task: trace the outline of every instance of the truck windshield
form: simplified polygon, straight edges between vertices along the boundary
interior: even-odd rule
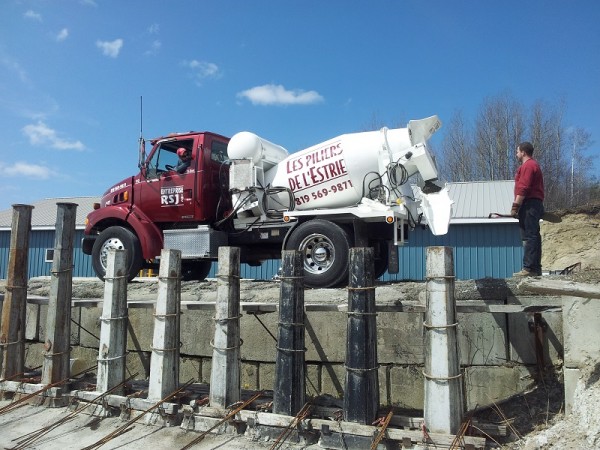
[[[182,147],[192,152],[193,147],[193,139],[187,140],[163,141],[155,150],[148,161],[147,168],[147,178],[154,178],[158,177],[163,173],[171,170],[179,164],[179,159],[176,153],[177,149]]]

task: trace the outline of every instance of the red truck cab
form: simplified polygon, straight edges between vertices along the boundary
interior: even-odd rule
[[[163,230],[177,228],[193,228],[202,224],[211,224],[218,220],[231,205],[224,194],[228,192],[227,146],[229,139],[218,134],[207,132],[190,132],[174,134],[152,140],[152,149],[146,158],[143,143],[140,150],[140,173],[114,185],[105,192],[98,207],[88,215],[82,247],[84,253],[92,255],[92,264],[99,278],[104,278],[109,250],[113,248],[125,249],[128,253],[129,279],[133,278],[138,271],[159,255],[163,246]],[[191,164],[179,173],[175,169],[180,161],[176,151],[182,148],[191,153]],[[210,270],[210,261],[189,262],[188,269],[201,274]]]

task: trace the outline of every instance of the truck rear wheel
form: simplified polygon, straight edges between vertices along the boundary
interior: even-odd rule
[[[102,231],[95,241],[92,250],[92,265],[98,277],[104,281],[106,273],[109,251],[112,249],[120,249],[127,251],[127,277],[129,282],[137,276],[143,264],[143,260],[140,242],[138,238],[133,232],[126,228],[118,226],[112,226]]]
[[[304,283],[306,287],[325,288],[334,287],[343,282],[347,282],[349,258],[350,238],[347,232],[340,226],[332,222],[320,219],[315,219],[299,225],[293,229],[286,246],[289,249],[295,249],[302,252],[304,264]]]

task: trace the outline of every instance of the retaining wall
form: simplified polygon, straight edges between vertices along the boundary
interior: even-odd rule
[[[464,374],[467,409],[488,405],[521,393],[532,386],[537,372],[537,361],[533,334],[528,323],[531,316],[524,312],[463,312],[458,311],[458,320],[460,359]],[[393,405],[412,410],[423,410],[423,394],[424,335],[422,312],[381,312],[377,315],[380,400],[382,405]],[[346,314],[342,311],[311,310],[306,308],[306,387],[308,395],[329,394],[337,398],[343,398],[345,370],[344,364],[346,347]],[[241,319],[242,357],[241,383],[243,389],[274,389],[276,348],[274,339],[258,320],[276,337],[278,314],[274,312],[255,317],[245,313]],[[182,302],[180,381],[185,382],[192,378],[204,383],[210,383],[214,309],[194,309],[194,302]],[[129,308],[128,346],[127,373],[139,372],[138,379],[148,378],[149,374],[154,312],[152,304]],[[72,310],[71,337],[72,350],[71,357],[78,359],[78,367],[87,368],[96,363],[100,330],[101,304],[90,306],[74,306]],[[26,340],[26,366],[31,367],[41,366],[45,334],[47,305],[30,303],[27,307]],[[562,312],[558,310],[542,313],[547,327],[544,332],[543,355],[546,366],[559,366],[563,359]],[[538,304],[544,301],[538,297],[510,297],[505,301],[485,301],[489,307],[511,304],[526,305],[534,301]],[[556,298],[549,298],[548,303],[556,302]]]

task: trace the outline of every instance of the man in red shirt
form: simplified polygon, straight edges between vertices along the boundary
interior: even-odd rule
[[[532,158],[534,147],[530,142],[523,142],[517,146],[516,156],[521,164],[518,169],[515,176],[514,200],[511,210],[511,215],[519,220],[519,224],[524,247],[523,270],[514,274],[516,276],[541,276],[541,239],[539,222],[544,214],[543,202],[544,198],[544,185],[542,172],[538,163]]]

